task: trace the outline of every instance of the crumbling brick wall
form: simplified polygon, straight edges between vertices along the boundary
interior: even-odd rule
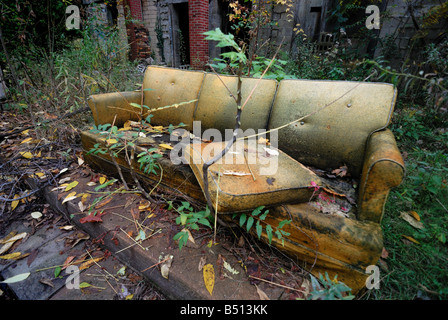
[[[189,23],[190,45],[190,66],[194,69],[204,69],[209,59],[209,45],[203,33],[209,30],[209,0],[189,0]]]

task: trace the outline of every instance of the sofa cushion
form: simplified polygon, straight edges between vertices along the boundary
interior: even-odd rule
[[[218,212],[236,212],[250,210],[262,205],[268,206],[286,203],[297,203],[309,201],[314,191],[313,184],[320,186],[323,181],[313,172],[281,151],[253,141],[237,140],[227,154],[219,161],[209,167],[208,179],[209,193],[214,205],[218,198]],[[215,142],[211,143],[190,143],[185,150],[185,157],[188,161],[202,189],[204,190],[203,164],[224,148],[226,142]]]
[[[381,83],[370,83],[339,81],[282,80],[279,85],[270,120],[269,130],[284,125],[311,113],[327,105],[328,107],[300,121],[279,130],[278,135],[278,144],[281,149],[300,162],[324,169],[337,168],[343,165],[347,165],[350,173],[356,176],[360,174],[367,139],[370,134],[387,126],[391,118],[396,98],[396,91],[392,85]]]
[[[227,129],[233,129],[235,126],[235,119],[237,111],[237,106],[235,100],[230,94],[227,88],[237,97],[238,77],[234,76],[217,75],[208,73],[205,77],[199,100],[197,109],[194,115],[194,121],[201,121],[201,126],[202,130],[213,128],[217,129],[222,133]],[[275,80],[262,79],[248,102],[244,108],[241,117],[241,130],[252,129],[267,129],[268,119],[274,98],[277,85]],[[246,100],[252,90],[257,83],[259,79],[249,78],[243,78],[242,83],[242,104]]]
[[[151,66],[146,69],[143,83],[144,93],[144,104],[153,109],[198,99],[205,73],[201,71],[191,71],[160,67]],[[153,112],[153,117],[151,122],[160,125],[167,126],[171,124],[176,125],[182,122],[187,125],[187,130],[192,130],[193,116],[197,102],[187,104],[174,108],[170,108]]]

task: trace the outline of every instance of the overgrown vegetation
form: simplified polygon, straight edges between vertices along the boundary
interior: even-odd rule
[[[446,31],[442,32],[436,43],[421,44],[426,38],[428,29],[446,18],[447,7],[446,3],[434,7],[423,17],[406,57],[399,63],[391,61],[398,52],[395,42],[396,33],[378,41],[373,33],[367,33],[366,41],[377,40],[383,52],[378,57],[360,49],[350,30],[362,31],[362,24],[353,20],[353,12],[362,7],[359,3],[346,3],[341,1],[330,14],[336,20],[333,46],[319,51],[316,44],[298,31],[295,52],[280,52],[280,58],[274,60],[264,77],[280,80],[289,78],[345,80],[390,82],[397,86],[399,94],[391,126],[406,162],[406,178],[402,185],[391,192],[382,223],[385,249],[379,264],[381,271],[381,289],[366,291],[362,299],[446,299],[448,295],[448,275],[446,271],[448,226],[448,41]],[[138,89],[143,77],[136,69],[136,63],[127,60],[127,41],[122,41],[119,31],[90,19],[80,32],[64,30],[65,4],[58,2],[47,7],[36,1],[30,1],[31,6],[26,7],[7,0],[0,6],[3,49],[0,53],[0,64],[8,83],[10,96],[3,106],[4,110],[31,117],[40,136],[64,146],[65,155],[76,154],[78,133],[92,124],[90,115],[81,113],[86,109],[86,98],[91,94]],[[235,51],[225,53],[211,65],[217,72],[236,73],[259,77],[272,60],[256,51],[261,45],[255,41],[261,28],[272,23],[262,7],[257,11],[246,11],[241,4],[233,3],[234,14],[234,30],[246,35],[230,45]],[[187,243],[190,229],[195,231],[200,225],[211,227],[212,218],[208,210],[197,211],[187,201],[178,205],[171,203],[170,209],[178,212],[177,224],[183,229],[175,236],[181,249]],[[342,298],[349,289],[328,278],[321,277],[324,290],[315,292],[316,297]],[[255,216],[262,220],[266,213],[259,208],[250,214],[239,216],[239,225],[248,232],[254,227],[259,238],[263,227],[259,220],[254,224]],[[155,149],[136,155],[145,170],[157,173]],[[106,152],[115,157],[123,145],[110,139],[106,146],[96,146],[92,152]],[[10,182],[2,184],[0,192],[12,196],[26,191],[23,184],[16,183],[12,192]],[[402,212],[415,212],[424,228],[415,228],[400,217]],[[117,128],[111,125],[95,129],[106,133],[109,139],[121,138]],[[264,226],[268,235],[287,236],[279,226],[277,230]],[[52,143],[47,143],[42,148],[52,148]]]

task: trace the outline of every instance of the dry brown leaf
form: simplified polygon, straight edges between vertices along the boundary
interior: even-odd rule
[[[200,259],[200,261],[198,267],[198,271],[201,271],[205,265],[206,263],[206,256],[202,256]]]
[[[103,257],[99,257],[97,258],[91,259],[81,264],[79,268],[81,270],[79,271],[86,269],[90,267],[94,264],[96,264],[94,263],[100,261],[104,258]]]
[[[401,218],[407,222],[412,226],[417,229],[422,229],[424,228],[423,224],[419,221],[417,221],[414,217],[409,214],[409,212],[401,212],[400,215]]]
[[[104,206],[109,203],[112,199],[111,197],[108,198],[103,200],[98,203],[95,207],[95,209],[98,209]]]
[[[386,259],[387,259],[389,254],[387,250],[383,247],[381,255],[381,258]]]
[[[270,300],[269,298],[264,291],[260,289],[256,284],[255,286],[257,290],[257,292],[260,298],[260,300]]]

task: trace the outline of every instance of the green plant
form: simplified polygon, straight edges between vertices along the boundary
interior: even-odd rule
[[[351,294],[351,288],[342,282],[337,281],[337,275],[331,280],[327,272],[325,272],[325,277],[319,273],[320,284],[315,277],[311,275],[311,282],[313,290],[310,294],[308,300],[351,300],[355,298],[355,296]]]
[[[278,239],[282,241],[282,245],[284,245],[284,240],[283,236],[288,236],[291,234],[281,229],[286,225],[291,223],[291,220],[284,220],[279,223],[278,227],[273,228],[271,225],[264,222],[270,210],[264,210],[265,206],[260,206],[255,209],[249,214],[241,213],[239,219],[239,223],[240,227],[245,228],[248,233],[253,226],[255,221],[255,226],[256,234],[260,240],[263,230],[263,223],[266,224],[265,229],[268,239],[270,245],[272,242],[272,238],[275,233]],[[235,213],[232,218],[236,218],[237,214]]]
[[[168,210],[174,209],[180,214],[176,219],[176,223],[184,228],[174,236],[173,239],[178,242],[180,251],[184,245],[185,246],[188,241],[190,234],[189,230],[199,230],[199,224],[201,224],[211,228],[210,221],[207,219],[211,217],[208,207],[204,210],[197,212],[196,213],[190,203],[185,201],[181,202],[182,205],[177,208],[174,207],[172,201],[168,201],[169,205]]]

